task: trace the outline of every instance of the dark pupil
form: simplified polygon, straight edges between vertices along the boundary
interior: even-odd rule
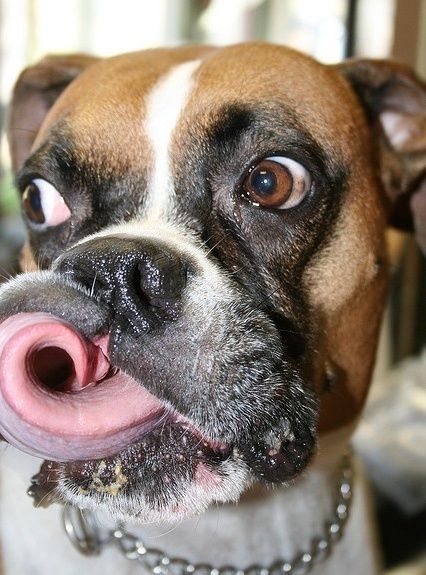
[[[28,216],[33,222],[38,223],[44,223],[45,219],[42,206],[40,191],[35,185],[30,185],[27,190],[24,196],[24,208]]]
[[[264,170],[260,170],[253,173],[251,179],[251,183],[252,187],[256,194],[266,196],[271,194],[275,192],[277,185],[277,179],[275,175],[272,171]]]
[[[30,192],[29,195],[29,200],[31,208],[34,212],[42,211],[40,192],[37,188],[33,187]]]

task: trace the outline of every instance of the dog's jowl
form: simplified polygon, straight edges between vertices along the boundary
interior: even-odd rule
[[[23,72],[16,85],[9,114],[9,142],[29,238],[23,252],[23,272],[0,289],[0,430],[6,442],[44,461],[29,490],[37,503],[59,503],[111,514],[115,519],[142,523],[174,521],[201,513],[227,518],[231,511],[226,502],[242,500],[232,513],[242,524],[248,505],[261,514],[279,499],[287,538],[282,550],[295,554],[320,533],[328,504],[304,505],[311,496],[325,501],[337,480],[340,461],[364,402],[369,384],[388,279],[385,232],[388,222],[413,226],[425,250],[426,93],[424,85],[407,68],[390,62],[353,61],[331,68],[285,48],[264,44],[247,44],[218,49],[205,47],[152,50],[105,59],[82,56],[51,56]],[[342,574],[341,556],[352,546],[342,542],[325,562],[306,561],[315,573]],[[272,524],[259,527],[259,559],[271,564],[283,557],[280,549],[266,544]],[[347,572],[366,575],[377,572],[372,552]],[[247,567],[242,538],[238,538],[234,564]],[[359,534],[355,547],[357,551],[367,538]],[[283,484],[273,492],[263,487]]]

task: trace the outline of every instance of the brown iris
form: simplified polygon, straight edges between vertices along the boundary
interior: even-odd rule
[[[35,223],[39,224],[43,224],[45,221],[45,217],[42,205],[41,194],[39,188],[35,184],[31,184],[27,186],[24,192],[22,199],[23,208],[29,220]]]
[[[250,200],[264,207],[278,207],[285,203],[292,194],[293,186],[293,177],[289,170],[286,166],[272,160],[266,159],[255,166],[250,172],[243,184],[244,191]]]

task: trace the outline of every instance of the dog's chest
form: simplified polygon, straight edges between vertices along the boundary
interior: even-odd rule
[[[231,564],[244,566],[253,563],[268,565],[279,557],[290,557],[307,546],[312,533],[320,529],[322,520],[327,518],[332,501],[318,479],[305,481],[304,492],[293,488],[289,492],[278,491],[262,500],[258,499],[235,506],[212,509],[199,519],[187,521],[172,530],[165,528],[143,530],[147,544],[164,550],[173,555],[183,556],[193,561],[210,563],[216,565]],[[56,505],[46,509],[33,509],[31,500],[26,494],[28,478],[37,471],[38,461],[9,448],[2,454],[1,497],[1,528],[4,575],[44,575],[56,573],[63,575],[85,574],[98,575],[132,575],[143,572],[143,568],[121,556],[116,548],[108,548],[98,557],[85,557],[74,550],[61,525],[61,508]],[[311,572],[316,575],[341,575],[343,567],[351,564],[351,575],[373,575],[378,573],[375,551],[371,545],[370,518],[366,517],[367,509],[361,481],[357,484],[352,512],[344,537],[335,547],[331,557]]]
[[[59,574],[64,575],[89,574],[94,575],[131,574],[139,572],[133,565],[117,554],[114,549],[108,550],[100,557],[96,558],[85,557],[76,552],[67,538],[61,524],[61,508],[55,505],[45,509],[35,509],[30,498],[26,494],[30,477],[38,470],[39,462],[35,459],[18,452],[9,446],[2,454],[1,477],[1,538],[4,575],[42,575]]]

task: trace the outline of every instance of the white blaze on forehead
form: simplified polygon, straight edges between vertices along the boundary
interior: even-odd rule
[[[174,190],[174,184],[171,171],[170,152],[170,146],[174,130],[185,107],[192,85],[193,74],[200,64],[200,59],[183,63],[175,67],[156,84],[148,96],[147,108],[146,131],[153,150],[154,168],[149,185],[144,216],[151,219],[159,219],[165,216],[173,202]]]

